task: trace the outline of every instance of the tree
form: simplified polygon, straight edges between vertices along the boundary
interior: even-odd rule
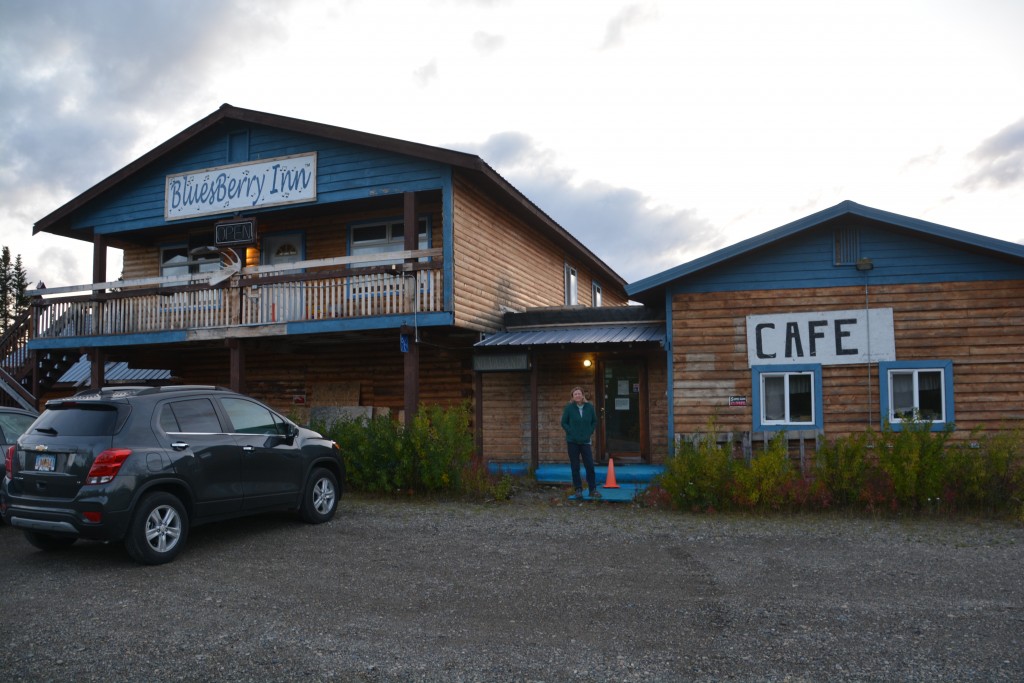
[[[28,310],[29,300],[27,295],[28,283],[27,273],[19,254],[12,260],[10,249],[4,245],[0,251],[0,335],[6,333],[16,320]]]

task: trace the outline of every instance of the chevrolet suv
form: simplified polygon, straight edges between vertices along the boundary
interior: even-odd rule
[[[308,523],[324,523],[334,516],[344,480],[344,464],[336,443],[295,424],[255,400],[221,388],[208,386],[170,386],[166,387],[121,387],[87,391],[69,398],[49,401],[45,411],[6,455],[6,474],[0,488],[0,508],[9,525],[23,530],[28,541],[44,551],[68,547],[79,538],[123,542],[130,556],[144,565],[170,562],[184,547],[191,526],[271,510],[295,510]]]

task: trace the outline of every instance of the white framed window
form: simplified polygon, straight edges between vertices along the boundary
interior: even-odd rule
[[[592,303],[593,307],[602,307],[602,289],[600,284],[595,281],[592,284]]]
[[[944,424],[953,422],[953,382],[951,361],[890,361],[879,364],[883,418],[894,426],[907,422],[917,420],[929,421],[941,429]]]
[[[404,222],[401,220],[363,223],[350,226],[350,255],[355,255],[399,252],[405,250]],[[418,249],[429,249],[429,222],[427,218],[420,218],[418,222]],[[397,264],[401,263],[401,259],[386,260],[358,263],[353,267],[364,267]],[[427,261],[426,257],[420,261]]]
[[[565,304],[571,306],[578,305],[578,275],[576,269],[568,264],[565,264]]]
[[[185,245],[180,244],[160,247],[160,276],[167,276],[181,275],[198,273],[213,272],[220,269],[220,254],[191,257],[190,250],[203,244],[195,244]]]
[[[777,366],[754,366],[753,374],[754,431],[769,431],[775,429],[798,428],[822,428],[822,385],[820,365]]]

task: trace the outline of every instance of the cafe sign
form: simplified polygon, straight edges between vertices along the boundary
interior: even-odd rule
[[[818,312],[783,313],[747,316],[746,323],[748,362],[751,367],[759,365],[815,364],[828,365],[855,364],[896,360],[892,308],[877,308]]]
[[[212,214],[235,212],[278,205],[316,201],[317,155],[313,153],[280,157],[253,162],[223,166],[167,176],[165,182],[165,220],[169,221]]]

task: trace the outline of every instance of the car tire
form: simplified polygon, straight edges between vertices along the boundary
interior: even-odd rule
[[[77,541],[77,537],[73,536],[56,536],[39,532],[25,530],[24,534],[27,541],[36,548],[45,551],[56,551],[68,548]]]
[[[125,538],[125,546],[130,556],[139,563],[150,565],[158,565],[172,561],[184,547],[188,534],[188,515],[180,500],[174,495],[164,492],[155,492],[146,495],[138,504]]]
[[[337,478],[330,470],[323,468],[317,468],[312,473],[305,488],[300,509],[300,514],[303,520],[309,523],[317,524],[326,522],[333,518],[336,510],[340,493]]]

